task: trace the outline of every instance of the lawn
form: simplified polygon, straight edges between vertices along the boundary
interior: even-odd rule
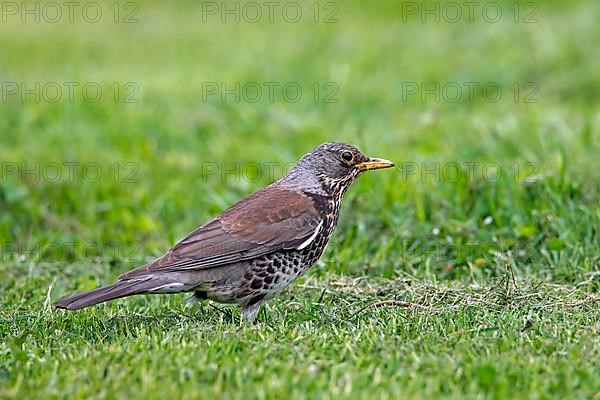
[[[472,10],[462,2],[203,2],[115,2],[102,0],[68,7],[65,3],[1,3],[0,23],[0,398],[219,398],[586,399],[600,399],[600,167],[600,73],[600,3],[594,0],[533,2],[475,2]],[[133,297],[72,313],[52,308],[54,299],[114,281],[119,274],[159,256],[178,239],[244,196],[279,178],[302,154],[330,139],[354,144],[370,155],[394,160],[397,168],[367,173],[346,194],[338,229],[320,262],[260,311],[257,325],[242,324],[237,308],[212,303],[188,304],[185,295]],[[379,304],[390,299],[418,303],[424,310]]]

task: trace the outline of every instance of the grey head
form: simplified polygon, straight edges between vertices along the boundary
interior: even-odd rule
[[[368,157],[354,146],[340,142],[326,142],[303,156],[289,174],[280,180],[281,185],[294,186],[298,189],[311,192],[330,195],[343,194],[359,175],[368,170],[393,167],[393,162],[384,159]]]

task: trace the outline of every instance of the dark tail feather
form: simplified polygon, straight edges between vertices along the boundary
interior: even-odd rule
[[[57,301],[54,305],[58,308],[70,310],[78,310],[90,306],[111,300],[133,295],[145,293],[154,288],[165,283],[150,279],[143,279],[145,280],[123,281],[97,288],[87,292],[81,293],[66,297]]]

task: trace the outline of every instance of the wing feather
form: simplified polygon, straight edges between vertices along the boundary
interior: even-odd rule
[[[122,275],[119,279],[127,279],[160,271],[167,272],[208,269],[250,259],[281,250],[297,248],[308,240],[316,235],[316,231],[322,227],[322,219],[312,198],[301,193],[275,186],[270,186],[255,193],[229,208],[219,216],[192,232],[181,240],[163,256],[151,263]]]

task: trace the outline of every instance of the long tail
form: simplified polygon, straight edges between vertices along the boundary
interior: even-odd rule
[[[70,310],[77,310],[100,303],[116,299],[133,295],[146,293],[165,285],[165,281],[151,278],[147,278],[142,280],[125,280],[109,285],[97,288],[87,292],[72,295],[59,300],[54,305],[58,308]]]

